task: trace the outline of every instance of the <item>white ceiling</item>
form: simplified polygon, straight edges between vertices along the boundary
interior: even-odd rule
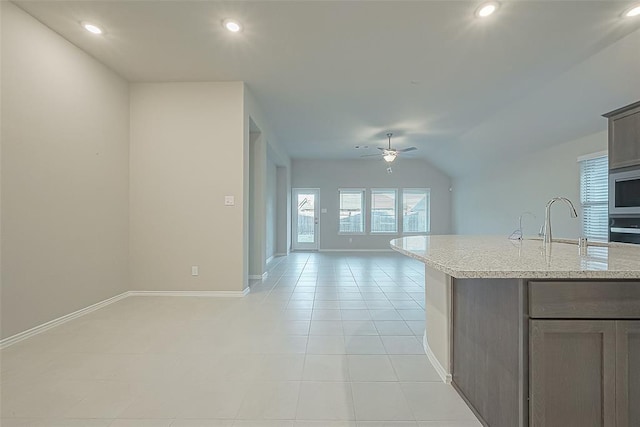
[[[414,157],[422,157],[454,176],[468,172],[485,163],[524,155],[532,150],[607,128],[599,114],[640,99],[640,19],[622,19],[619,14],[632,3],[613,1],[504,1],[497,14],[481,21],[473,16],[479,2],[457,1],[275,1],[182,1],[16,1],[19,6],[130,81],[245,81],[259,101],[283,145],[293,158],[356,158],[384,144],[389,130],[395,134],[393,144],[399,148],[417,146]],[[241,34],[229,34],[219,23],[226,17],[238,18],[246,28]],[[108,34],[96,38],[79,27],[78,21],[92,21],[104,26]],[[358,143],[372,147],[367,151],[353,149]]]

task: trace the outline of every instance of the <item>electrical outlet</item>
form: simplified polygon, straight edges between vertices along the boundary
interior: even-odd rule
[[[194,276],[198,276],[199,274],[199,270],[198,266],[192,266],[191,269],[191,275]]]
[[[224,205],[227,206],[234,206],[235,204],[235,200],[234,196],[225,196],[224,201]]]

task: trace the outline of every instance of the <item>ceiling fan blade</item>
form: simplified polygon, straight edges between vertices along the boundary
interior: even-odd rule
[[[378,157],[382,155],[378,153],[375,154],[363,155],[359,156],[362,157],[369,157],[378,156]]]
[[[378,147],[376,148],[382,151],[384,151],[388,149],[385,147]]]
[[[403,152],[407,152],[417,150],[417,147],[409,147],[407,148],[398,150],[396,151]]]

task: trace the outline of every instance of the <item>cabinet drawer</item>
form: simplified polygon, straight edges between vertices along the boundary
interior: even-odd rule
[[[640,319],[640,281],[529,281],[529,299],[530,317],[534,318],[617,319]]]

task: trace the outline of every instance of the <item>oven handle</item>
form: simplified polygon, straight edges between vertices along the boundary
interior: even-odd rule
[[[610,230],[611,232],[616,233],[636,234],[640,234],[640,228],[635,228],[615,227],[611,227]]]

